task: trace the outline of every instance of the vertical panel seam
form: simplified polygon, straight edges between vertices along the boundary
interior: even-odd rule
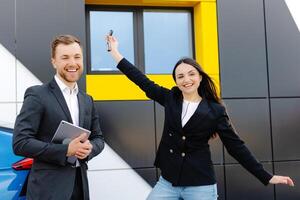
[[[273,174],[275,173],[274,158],[274,150],[273,137],[272,118],[271,102],[270,95],[270,82],[269,71],[269,67],[268,44],[267,30],[266,17],[266,4],[265,0],[263,0],[263,18],[265,39],[265,43],[266,61],[267,79],[267,87],[268,91],[267,96],[269,108],[269,116],[270,134],[271,146],[272,170]],[[276,188],[277,187],[273,186],[273,192],[274,200],[276,200]]]

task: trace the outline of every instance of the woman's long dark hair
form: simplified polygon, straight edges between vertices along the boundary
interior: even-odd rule
[[[216,87],[214,83],[210,77],[205,73],[200,65],[194,59],[188,58],[182,58],[176,63],[173,69],[172,75],[175,82],[176,82],[175,69],[176,71],[177,66],[183,63],[188,64],[192,66],[199,72],[202,77],[202,80],[199,87],[198,88],[198,92],[201,97],[207,99],[205,100],[212,101],[217,103],[221,103],[221,99],[218,97]]]

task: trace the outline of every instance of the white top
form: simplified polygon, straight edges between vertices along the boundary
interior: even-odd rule
[[[79,107],[77,95],[78,93],[78,87],[77,82],[74,88],[72,90],[66,85],[55,75],[55,77],[54,78],[63,94],[64,98],[66,102],[74,125],[79,126]]]
[[[184,126],[194,113],[196,110],[200,102],[201,101],[197,102],[192,102],[184,100],[183,101],[182,108],[182,112],[181,117],[182,127]]]

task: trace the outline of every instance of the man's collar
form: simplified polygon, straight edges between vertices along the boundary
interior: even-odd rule
[[[69,88],[64,82],[59,79],[57,75],[55,75],[54,78],[57,84],[62,92],[67,91],[69,91],[70,94],[70,91],[75,92],[76,96],[78,92],[78,87],[77,82],[75,85],[73,89]]]

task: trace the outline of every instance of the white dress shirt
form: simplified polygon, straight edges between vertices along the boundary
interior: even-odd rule
[[[55,75],[55,80],[57,83],[60,89],[61,90],[68,107],[69,111],[71,115],[72,121],[74,125],[79,126],[79,107],[77,95],[78,93],[78,87],[77,82],[73,89],[71,89],[66,85]]]
[[[200,102],[201,101],[197,102],[192,102],[184,100],[183,99],[182,112],[181,118],[182,124],[182,128],[185,125],[194,113],[196,110]]]

